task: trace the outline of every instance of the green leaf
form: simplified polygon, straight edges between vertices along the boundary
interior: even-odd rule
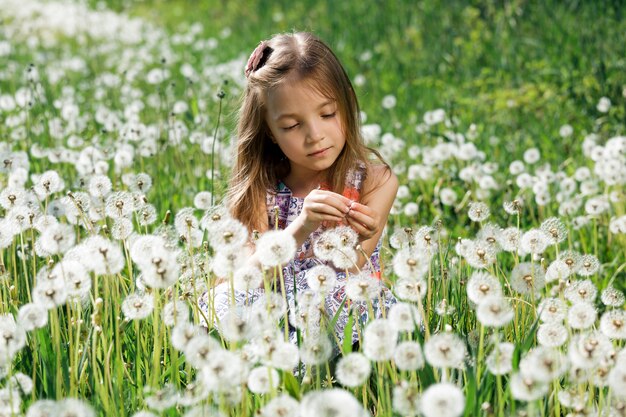
[[[282,373],[283,380],[286,391],[293,397],[299,400],[301,396],[299,384],[297,380],[291,372],[287,371]]]
[[[352,351],[352,339],[354,316],[353,314],[349,314],[348,321],[344,329],[343,350],[344,355]]]

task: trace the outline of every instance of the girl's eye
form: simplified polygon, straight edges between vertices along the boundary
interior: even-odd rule
[[[327,114],[322,115],[322,118],[331,118],[335,116],[336,114],[336,112],[331,112],[333,113]]]
[[[291,130],[298,126],[299,124],[297,123],[295,124],[287,127],[281,128],[284,130]]]

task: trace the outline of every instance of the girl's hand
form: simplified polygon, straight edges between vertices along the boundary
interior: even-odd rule
[[[350,205],[350,209],[346,216],[346,221],[353,229],[359,233],[360,240],[364,241],[376,236],[381,229],[381,219],[376,211],[365,205],[355,202]]]
[[[325,190],[316,189],[311,191],[304,200],[303,208],[299,217],[303,227],[309,234],[316,230],[322,222],[340,222],[344,220],[346,215],[350,209],[351,200],[337,193]]]

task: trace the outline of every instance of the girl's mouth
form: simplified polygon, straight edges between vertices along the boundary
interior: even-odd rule
[[[331,148],[329,147],[322,149],[318,151],[308,154],[308,156],[315,157],[324,156],[326,152],[327,151]]]

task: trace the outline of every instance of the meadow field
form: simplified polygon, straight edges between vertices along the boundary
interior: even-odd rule
[[[106,1],[1,0],[0,5],[0,416],[189,416],[426,416],[626,417],[626,5],[619,1],[318,1],[116,0]],[[345,65],[360,101],[363,136],[369,146],[378,149],[401,181],[384,236],[381,280],[364,273],[348,274],[343,303],[352,311],[373,309],[386,285],[398,300],[382,317],[364,322],[351,313],[342,340],[331,330],[339,318],[320,314],[334,278],[310,282],[311,289],[289,305],[278,291],[225,317],[217,329],[211,308],[207,317],[196,301],[222,277],[239,290],[257,280],[269,287],[279,270],[271,263],[254,274],[245,268],[240,245],[248,239],[222,206],[232,162],[237,108],[246,81],[243,70],[253,47],[276,32],[310,30],[327,42]],[[349,237],[330,231],[329,260],[353,250]],[[289,342],[286,323],[297,330],[297,343]]]

